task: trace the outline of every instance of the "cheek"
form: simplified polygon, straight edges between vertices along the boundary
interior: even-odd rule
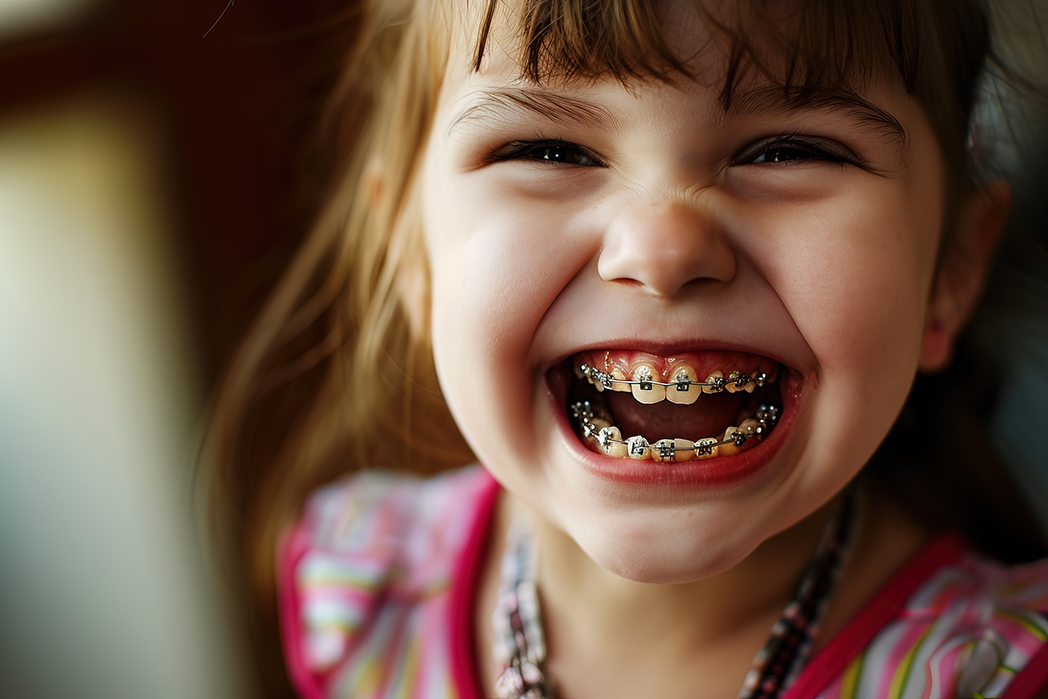
[[[433,175],[423,192],[423,219],[432,277],[431,306],[433,351],[441,387],[454,417],[479,458],[489,463],[502,463],[508,458],[527,457],[536,447],[533,438],[529,439],[539,368],[528,364],[534,336],[548,308],[574,274],[564,219],[554,207],[538,207],[534,202],[509,196],[497,186],[466,175]]]
[[[756,219],[772,233],[761,237],[762,252],[753,255],[764,262],[762,271],[776,290],[817,360],[816,390],[821,399],[812,406],[818,428],[831,437],[812,445],[825,455],[824,463],[864,462],[890,427],[907,395],[917,365],[939,222],[936,205],[917,207],[901,183],[885,182],[881,191],[864,187],[862,196],[846,191],[839,197],[785,212],[771,212]]]
[[[900,206],[899,197],[850,196],[845,194],[807,209],[798,217],[778,217],[778,232],[764,240],[767,274],[817,358],[823,373],[850,376],[859,384],[867,381],[871,370],[892,368],[892,375],[903,374],[902,382],[908,384],[912,371],[902,364],[916,365],[938,225],[937,219],[905,204]]]

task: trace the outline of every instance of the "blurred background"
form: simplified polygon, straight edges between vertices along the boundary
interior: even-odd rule
[[[206,400],[221,367],[313,219],[330,166],[324,147],[319,108],[335,77],[350,15],[344,1],[320,0],[152,0],[0,0],[0,697],[95,699],[248,697],[254,694],[232,605],[208,550],[193,471]],[[1042,112],[1027,110],[1014,95],[988,84],[991,122],[1004,138],[996,159],[1007,173],[1018,174],[1016,225],[1007,240],[978,328],[1003,378],[992,418],[993,433],[1048,525],[1048,263],[1045,250],[1047,140]],[[1004,45],[1041,47],[1016,59],[1038,77],[1048,64],[1039,28],[1048,27],[1044,1],[1009,0]]]
[[[217,373],[312,220],[327,164],[318,136],[319,108],[337,69],[346,2],[243,0],[227,9],[227,0],[0,0],[0,698],[233,698],[253,695],[220,572],[208,555],[194,468],[205,402]]]

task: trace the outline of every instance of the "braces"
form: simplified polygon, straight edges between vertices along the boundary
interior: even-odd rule
[[[731,444],[740,447],[751,437],[760,441],[777,423],[779,416],[779,408],[766,404],[761,404],[755,412],[754,419],[760,424],[735,432],[730,439],[718,440],[712,436],[696,440],[691,448],[680,448],[673,444],[649,444],[643,437],[635,436],[624,440],[612,439],[610,427],[598,428],[592,421],[594,415],[591,403],[587,401],[578,401],[571,406],[572,414],[579,422],[583,431],[583,437],[594,437],[604,451],[611,444],[627,445],[628,455],[639,456],[645,451],[657,452],[660,460],[671,460],[677,451],[694,451],[696,456],[707,456],[712,454],[713,448]]]
[[[593,384],[600,383],[604,389],[612,389],[612,383],[622,384],[631,386],[636,385],[643,391],[652,390],[653,386],[674,387],[681,392],[688,391],[691,386],[711,388],[710,393],[718,393],[726,390],[727,386],[733,384],[739,389],[743,389],[752,381],[758,387],[763,387],[768,379],[766,374],[761,372],[752,377],[744,373],[734,371],[730,373],[728,377],[710,377],[712,381],[692,381],[682,374],[670,382],[655,381],[651,378],[634,379],[630,380],[613,378],[611,374],[603,372],[584,363],[579,366],[578,371]]]

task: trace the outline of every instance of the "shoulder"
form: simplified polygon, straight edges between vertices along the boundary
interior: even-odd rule
[[[299,523],[283,537],[279,554],[280,610],[286,657],[293,681],[305,698],[336,695],[383,696],[396,688],[389,685],[406,676],[404,666],[393,672],[392,668],[403,662],[437,662],[446,673],[449,590],[468,544],[478,525],[478,516],[495,494],[495,484],[481,467],[470,467],[427,479],[381,471],[362,472],[317,491],[308,499]],[[427,638],[424,657],[420,659],[417,644],[419,638]]]
[[[871,603],[871,608],[881,607],[881,615],[860,614],[869,631],[866,639],[849,650],[848,657],[836,664],[835,678],[816,695],[821,699],[851,697],[867,699],[886,697],[973,697],[976,692],[986,697],[1031,698],[1048,682],[1048,560],[1019,566],[1006,566],[970,553],[960,553],[951,560],[925,569],[918,583],[891,604],[892,582]],[[836,639],[823,651],[831,654],[842,649]],[[841,635],[861,633],[852,623]],[[911,571],[921,566],[920,555],[908,565]],[[812,665],[826,659],[816,657]]]
[[[316,491],[307,501],[300,521],[292,533],[300,545],[307,545],[310,549],[344,553],[348,555],[384,558],[393,555],[407,558],[403,563],[417,562],[418,556],[431,557],[450,552],[470,524],[471,507],[491,488],[491,478],[479,467],[470,467],[427,478],[387,471],[364,471]],[[415,534],[427,537],[427,547],[413,546]]]

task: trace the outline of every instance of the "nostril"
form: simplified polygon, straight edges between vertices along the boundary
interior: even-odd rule
[[[642,287],[654,295],[672,297],[692,281],[701,280],[727,281],[734,277],[736,268],[735,256],[727,234],[709,214],[685,202],[676,201],[625,210],[615,217],[606,234],[606,241],[598,260],[598,272],[603,281],[629,284]]]

